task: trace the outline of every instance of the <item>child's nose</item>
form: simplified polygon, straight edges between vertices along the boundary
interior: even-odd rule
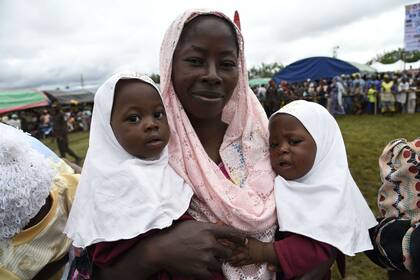
[[[145,122],[145,130],[154,130],[159,128],[159,126],[155,118],[149,117],[144,120]]]
[[[289,148],[287,144],[285,143],[286,144],[281,144],[279,147],[278,152],[281,154],[287,153],[289,152]]]

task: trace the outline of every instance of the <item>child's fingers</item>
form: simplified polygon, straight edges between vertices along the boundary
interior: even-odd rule
[[[247,255],[245,253],[241,252],[235,254],[226,260],[230,263],[238,263],[242,261],[243,259],[247,258]]]
[[[267,264],[267,269],[272,272],[277,272],[279,270],[277,266],[272,264]]]
[[[228,240],[224,239],[218,239],[217,241],[221,244],[228,247],[232,249],[236,248],[236,245],[232,242]]]

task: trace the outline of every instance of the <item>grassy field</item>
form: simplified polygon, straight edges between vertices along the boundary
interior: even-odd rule
[[[341,129],[346,145],[350,168],[353,176],[369,204],[374,213],[377,214],[376,199],[377,191],[381,184],[378,165],[378,158],[386,144],[390,141],[397,138],[404,138],[411,140],[420,136],[420,113],[412,115],[396,115],[392,117],[376,116],[345,116],[337,119]],[[362,254],[358,254],[355,258],[347,258],[347,275],[346,279],[375,280],[386,279],[386,275],[385,271],[379,268],[369,261],[369,259]],[[78,155],[85,155],[88,143],[88,133],[75,133],[70,135],[70,146]],[[48,139],[44,142],[57,152],[55,141]],[[333,279],[340,279],[335,268],[333,274]]]

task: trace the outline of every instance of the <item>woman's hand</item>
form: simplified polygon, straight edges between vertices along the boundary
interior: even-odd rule
[[[229,226],[217,224],[205,223],[194,221],[186,221],[173,226],[170,228],[157,234],[150,243],[149,250],[151,260],[155,265],[172,273],[203,278],[209,278],[212,271],[220,271],[222,261],[227,259],[232,255],[232,250],[217,240],[224,239],[237,246],[244,244],[245,238],[243,234],[241,234]]]
[[[162,270],[165,270],[177,275],[188,276],[203,279],[208,279],[213,271],[220,271],[222,262],[231,256],[232,250],[216,240],[225,239],[236,245],[243,244],[245,240],[245,236],[228,226],[218,224],[206,223],[194,221],[186,221],[174,225],[169,228],[160,231],[142,239],[131,249],[119,258],[115,263],[108,267],[104,268],[95,267],[94,275],[95,279],[148,279],[154,274]]]

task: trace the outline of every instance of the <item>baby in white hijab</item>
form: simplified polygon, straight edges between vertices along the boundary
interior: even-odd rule
[[[356,253],[372,249],[368,230],[377,224],[376,220],[350,173],[344,142],[338,125],[332,115],[322,106],[316,103],[300,100],[289,103],[270,117],[270,154],[272,167],[277,174],[275,181],[275,192],[277,213],[284,213],[278,221],[280,231],[286,231],[300,234],[331,245],[347,255],[352,256]]]
[[[83,248],[101,242],[131,239],[152,229],[161,229],[169,226],[184,214],[188,208],[192,194],[191,188],[174,171],[168,164],[167,144],[169,139],[169,128],[164,106],[157,86],[148,76],[136,73],[118,73],[109,78],[96,92],[88,150],[75,200],[65,230],[66,234],[72,239],[74,247]]]
[[[356,253],[372,249],[368,230],[377,224],[376,220],[351,175],[348,166],[344,142],[338,124],[330,113],[322,106],[316,103],[299,100],[290,103],[273,114],[270,119],[269,128],[270,161],[273,169],[278,176],[275,179],[275,193],[278,222],[280,231],[308,237],[317,242],[321,242],[333,246],[346,255],[352,256]],[[270,261],[268,250],[275,251],[274,247],[255,240],[249,240],[249,254],[256,256],[259,261]],[[240,265],[245,263],[236,258],[235,262]]]

